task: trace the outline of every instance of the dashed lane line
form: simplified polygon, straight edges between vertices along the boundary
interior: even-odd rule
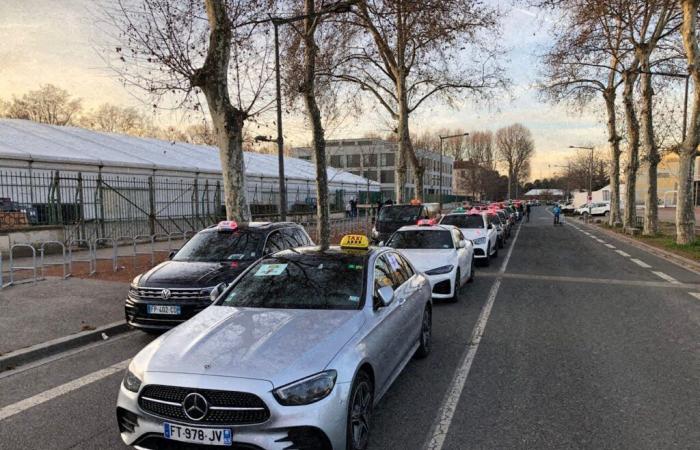
[[[130,360],[126,360],[108,367],[91,373],[82,377],[58,386],[28,398],[7,406],[0,408],[0,421],[1,421],[34,407],[81,388],[87,385],[101,380],[116,373],[124,371]]]
[[[641,260],[634,258],[632,258],[631,261],[643,268],[651,268],[651,266],[645,262]]]
[[[603,244],[608,248],[612,249],[616,249],[617,248],[613,245],[608,243]]]
[[[688,294],[699,300],[700,300],[700,292],[688,292]]]
[[[539,281],[549,283],[579,283],[599,285],[615,285],[633,287],[639,287],[683,289],[700,289],[700,283],[682,283],[676,280],[676,284],[665,281],[630,280],[616,279],[570,276],[539,275],[524,273],[511,273],[500,274],[493,273],[479,273],[479,277],[494,277],[506,279],[518,279],[532,281]]]
[[[673,284],[680,284],[680,282],[666,273],[658,271],[652,271],[652,273],[653,273],[659,277]]]
[[[622,256],[627,257],[631,257],[631,255],[621,250],[616,250],[616,253],[620,254]]]
[[[496,279],[491,287],[487,300],[482,309],[473,330],[464,356],[456,370],[451,383],[446,393],[435,421],[432,426],[424,447],[425,450],[441,450],[444,444],[455,412],[476,354],[494,303],[501,284],[501,277],[504,275],[522,226],[517,231],[507,254],[501,266]]]

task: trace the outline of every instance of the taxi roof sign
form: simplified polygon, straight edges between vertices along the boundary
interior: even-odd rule
[[[341,248],[356,249],[367,249],[369,246],[369,241],[367,237],[363,235],[346,235],[341,239],[340,246]]]
[[[237,229],[238,229],[238,225],[236,221],[222,221],[217,224],[217,230],[220,231],[233,231]]]
[[[417,222],[418,227],[419,226],[432,226],[437,224],[437,221],[434,219],[422,219]]]

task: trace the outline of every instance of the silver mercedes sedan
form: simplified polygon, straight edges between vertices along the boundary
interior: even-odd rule
[[[431,291],[429,281],[394,249],[369,247],[365,236],[344,237],[342,245],[323,252],[314,247],[287,250],[262,259],[239,276],[212,306],[150,343],[131,361],[120,389],[117,405],[118,424],[123,441],[138,448],[185,448],[209,445],[242,449],[366,449],[373,409],[411,358],[428,356],[431,343]]]

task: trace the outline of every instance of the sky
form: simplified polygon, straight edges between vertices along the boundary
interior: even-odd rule
[[[103,31],[94,18],[92,0],[1,0],[0,5],[0,98],[8,99],[50,82],[83,99],[83,106],[89,109],[106,102],[150,109],[142,103],[138,92],[124,87],[104,61],[100,48],[104,41]],[[507,75],[513,82],[509,93],[500,96],[493,106],[478,105],[466,100],[457,102],[455,109],[435,104],[424,107],[412,116],[411,129],[415,132],[445,128],[462,128],[468,131],[493,130],[519,121],[533,132],[536,150],[530,179],[541,178],[563,170],[554,166],[563,165],[566,157],[573,154],[568,145],[606,147],[605,130],[598,111],[588,111],[583,114],[570,112],[564,107],[540,102],[534,86],[538,75],[538,56],[549,42],[548,25],[557,18],[543,16],[536,10],[513,6],[509,0],[484,0],[506,12],[503,24],[503,43],[507,51],[506,61]],[[350,138],[374,131],[384,134],[385,130],[376,126],[384,123],[377,113],[368,112],[359,118],[348,120],[328,132],[327,138]],[[284,118],[286,141],[293,145],[304,145],[311,139],[299,114]],[[163,124],[182,123],[183,115],[177,112],[160,112],[157,120]]]

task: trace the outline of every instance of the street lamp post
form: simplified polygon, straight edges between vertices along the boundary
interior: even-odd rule
[[[287,208],[286,191],[284,169],[284,143],[282,122],[280,58],[279,53],[279,26],[292,23],[330,13],[342,13],[349,12],[355,1],[340,1],[340,2],[330,5],[313,14],[305,15],[299,15],[287,18],[275,17],[270,17],[269,20],[273,25],[274,33],[275,57],[276,94],[277,138],[274,140],[262,140],[266,142],[276,141],[278,148],[278,168],[279,186],[280,194],[279,199],[280,221],[286,221]]]
[[[438,136],[440,140],[440,157],[439,166],[440,164],[439,171],[439,197],[438,195],[440,209],[442,209],[443,199],[443,195],[442,191],[443,187],[443,140],[447,139],[460,137],[464,137],[469,135],[469,133],[461,133],[463,134],[458,134],[446,136]]]
[[[689,88],[689,81],[690,75],[689,73],[685,74],[669,72],[652,72],[640,71],[640,73],[654,75],[669,77],[674,78],[681,78],[685,79],[684,100],[684,107],[682,127],[682,134],[683,140],[685,140],[687,129],[688,100]]]

